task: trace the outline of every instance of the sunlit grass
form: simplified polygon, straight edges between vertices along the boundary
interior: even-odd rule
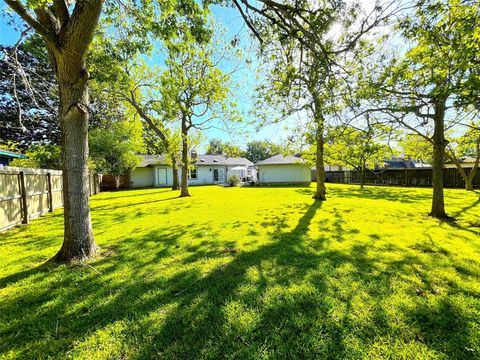
[[[40,266],[60,248],[64,221],[60,210],[33,221],[28,225],[0,234],[0,358],[125,358],[132,359],[169,358],[174,359],[225,358],[479,358],[480,354],[480,206],[477,194],[459,190],[446,190],[447,211],[458,219],[454,222],[443,222],[428,217],[431,189],[368,187],[363,191],[353,186],[329,185],[328,201],[313,203],[313,188],[278,187],[252,188],[191,187],[192,198],[176,198],[178,194],[166,189],[137,190],[100,194],[92,198],[92,215],[96,240],[101,247],[98,257],[85,265],[49,267]]]

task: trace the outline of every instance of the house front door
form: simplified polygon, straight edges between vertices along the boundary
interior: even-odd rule
[[[225,174],[224,169],[214,169],[213,172],[213,179],[214,183],[223,183],[225,180]]]
[[[163,186],[167,185],[167,169],[163,168],[158,168],[157,171],[157,186]]]

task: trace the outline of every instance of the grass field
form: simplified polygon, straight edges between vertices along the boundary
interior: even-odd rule
[[[313,188],[278,187],[252,188],[191,187],[192,198],[177,198],[175,193],[166,189],[135,190],[100,194],[92,197],[92,214],[96,241],[101,247],[98,257],[86,264],[71,266],[41,266],[60,248],[64,221],[60,210],[0,235],[0,358],[59,358],[110,359],[289,358],[351,359],[394,358],[480,358],[480,205],[478,195],[461,190],[446,190],[447,211],[458,221],[442,222],[428,217],[431,189],[368,187],[362,192],[355,186],[329,185],[327,202],[312,202]]]

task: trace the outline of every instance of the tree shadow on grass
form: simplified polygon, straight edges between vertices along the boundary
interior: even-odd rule
[[[396,188],[388,187],[390,188],[372,186],[366,187],[363,190],[359,188],[348,185],[343,186],[329,187],[327,190],[327,197],[332,196],[342,198],[358,198],[379,200],[396,201],[404,203],[416,203],[431,199],[431,195],[424,192],[420,193],[411,191],[411,188]],[[296,192],[307,195],[314,195],[314,189],[300,189]]]
[[[304,209],[295,227],[276,226],[274,218],[267,226],[274,231],[264,245],[251,251],[224,252],[222,248],[236,246],[232,241],[217,242],[202,238],[199,246],[185,244],[179,240],[192,233],[205,231],[206,224],[198,224],[187,229],[177,226],[123,239],[115,248],[104,249],[109,253],[85,266],[66,270],[61,267],[52,271],[35,286],[6,298],[0,305],[1,314],[5,314],[4,324],[0,331],[0,348],[3,353],[16,350],[21,357],[76,355],[84,342],[86,349],[96,344],[97,332],[102,331],[102,347],[114,346],[109,356],[120,358],[250,358],[266,356],[281,358],[351,358],[368,357],[368,350],[377,338],[384,342],[393,339],[422,342],[427,347],[451,357],[461,357],[466,354],[465,345],[473,342],[467,324],[468,318],[446,298],[440,308],[421,307],[423,299],[412,296],[412,301],[420,304],[403,311],[413,329],[409,338],[389,316],[391,304],[383,303],[383,299],[391,295],[397,276],[414,273],[422,260],[412,252],[390,260],[385,253],[371,255],[370,244],[363,242],[346,249],[325,246],[326,237],[312,238],[308,234],[311,226],[333,226],[333,241],[340,243],[357,235],[345,230],[343,214],[337,210],[331,223],[315,216],[324,203],[315,202]],[[448,317],[455,317],[454,335],[442,324],[447,320],[441,311],[448,308]],[[359,301],[368,303],[365,316],[358,313]],[[390,251],[402,251],[392,243]],[[441,328],[437,331],[428,331],[429,326]],[[201,265],[210,260],[213,267]]]

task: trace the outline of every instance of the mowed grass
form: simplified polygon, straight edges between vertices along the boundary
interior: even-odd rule
[[[164,359],[269,358],[369,359],[480,358],[480,203],[477,194],[459,190],[446,190],[447,211],[458,221],[442,222],[428,217],[431,189],[368,187],[362,192],[355,186],[329,185],[327,202],[313,202],[313,188],[286,187],[252,188],[191,187],[192,198],[176,198],[178,194],[167,189],[153,189],[103,193],[92,197],[92,215],[96,241],[101,247],[98,256],[87,264],[71,266],[41,266],[60,248],[64,221],[60,210],[0,235],[0,358]]]

